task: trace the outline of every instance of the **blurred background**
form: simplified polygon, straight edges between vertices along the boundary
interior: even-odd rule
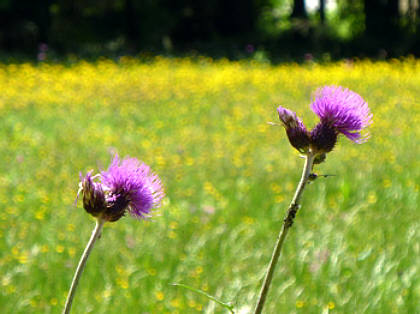
[[[160,54],[172,56],[203,55],[217,58],[222,56],[232,59],[247,58],[266,59],[274,61],[294,60],[299,61],[315,58],[325,60],[349,57],[370,57],[379,59],[420,54],[420,9],[419,0],[232,0],[209,0],[205,1],[183,0],[45,0],[38,1],[26,0],[0,0],[0,55],[2,59],[19,58],[44,60],[48,58],[53,60],[65,57],[95,58],[99,56],[116,57],[121,55]]]
[[[312,0],[179,0],[0,0],[0,217],[0,314],[61,313],[73,274],[95,222],[79,205],[74,206],[80,173],[107,168],[113,152],[142,159],[162,178],[167,196],[152,220],[139,222],[128,217],[107,225],[87,264],[73,306],[73,313],[148,313],[167,314],[226,313],[223,309],[199,294],[170,285],[175,282],[190,285],[234,305],[236,314],[252,312],[283,217],[300,177],[302,159],[290,145],[282,127],[268,125],[266,121],[279,122],[276,108],[279,104],[296,112],[310,129],[319,121],[309,108],[315,90],[325,85],[341,85],[358,93],[369,103],[374,119],[368,142],[359,146],[343,138],[324,163],[316,167],[316,173],[336,176],[318,179],[306,189],[301,208],[285,245],[265,307],[265,313],[317,314],[322,313],[419,313],[420,287],[420,151],[414,140],[420,137],[420,39],[420,0]]]

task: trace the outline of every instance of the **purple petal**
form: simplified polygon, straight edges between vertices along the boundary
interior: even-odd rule
[[[363,137],[360,132],[372,123],[372,115],[370,112],[368,105],[360,95],[348,89],[346,89],[340,86],[326,86],[316,91],[314,100],[310,106],[313,112],[319,116],[322,122],[331,126],[354,142],[361,143],[367,139],[367,135]]]
[[[159,206],[164,194],[162,184],[158,176],[151,171],[150,167],[134,158],[126,158],[122,162],[116,154],[108,170],[101,172],[102,183],[109,192],[109,197],[116,196],[117,198],[124,197],[128,202],[129,210],[132,215],[138,218],[145,218],[149,214],[151,209]]]

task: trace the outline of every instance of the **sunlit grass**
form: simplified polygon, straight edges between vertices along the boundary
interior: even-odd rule
[[[266,121],[277,121],[275,106],[280,104],[296,111],[310,127],[317,121],[309,109],[311,94],[317,87],[327,84],[343,85],[357,92],[367,100],[374,116],[370,140],[362,145],[356,145],[343,138],[318,171],[336,177],[320,178],[305,191],[303,205],[287,241],[266,304],[266,313],[319,313],[327,309],[339,313],[414,313],[419,310],[420,288],[420,236],[418,140],[419,136],[420,62],[412,60],[373,63],[369,62],[272,66],[256,63],[181,59],[177,60],[159,59],[147,64],[124,58],[119,62],[78,63],[71,66],[44,64],[0,65],[0,144],[2,155],[0,166],[0,308],[2,313],[59,313],[62,309],[76,264],[94,226],[93,220],[79,207],[73,207],[80,172],[108,165],[113,151],[141,159],[159,174],[166,186],[167,198],[154,220],[146,222],[125,218],[114,224],[108,224],[89,260],[73,305],[73,313],[186,313],[223,311],[203,297],[170,285],[174,282],[184,283],[236,304],[238,308],[254,307],[261,281],[286,209],[300,175],[302,160],[290,146],[282,128],[268,125]]]

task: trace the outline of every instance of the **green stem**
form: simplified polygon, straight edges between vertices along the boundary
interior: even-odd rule
[[[259,314],[262,312],[275,269],[277,263],[281,252],[282,247],[288,232],[293,223],[295,217],[298,210],[300,206],[300,200],[305,187],[308,181],[309,176],[312,170],[313,163],[314,159],[314,155],[309,152],[305,158],[305,162],[300,181],[298,185],[294,196],[291,202],[287,211],[287,214],[284,220],[283,226],[278,236],[277,240],[272,256],[270,263],[267,270],[266,274],[260,293],[256,307],[254,311],[255,314]]]
[[[182,287],[197,293],[202,295],[213,301],[230,311],[230,313],[234,314],[233,306],[227,303],[221,301],[209,294],[205,292],[190,286],[183,284],[178,283],[174,283],[171,285]]]
[[[79,280],[82,274],[91,251],[96,241],[100,236],[105,221],[99,218],[96,222],[96,225],[93,231],[89,241],[82,255],[76,270],[66,301],[64,311],[63,309],[63,314],[67,314],[70,313],[72,303],[76,290]]]

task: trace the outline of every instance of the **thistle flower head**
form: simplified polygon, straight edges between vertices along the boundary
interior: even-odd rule
[[[296,113],[281,106],[277,108],[278,115],[279,113],[279,118],[285,127],[288,138],[292,146],[302,153],[307,151],[309,147],[309,135],[307,130],[301,119],[297,117]]]
[[[309,133],[301,120],[294,112],[279,106],[277,109],[279,116],[286,130],[291,145],[302,153],[306,153],[310,150],[318,156],[323,156],[318,162],[325,160],[325,154],[331,151],[334,147],[337,141],[338,135],[341,133],[351,140],[357,143],[362,143],[367,140],[368,134],[362,135],[361,131],[371,124],[372,115],[366,102],[356,93],[342,87],[332,86],[326,86],[316,91],[314,100],[310,106],[313,112],[319,116],[320,121]]]
[[[115,155],[108,169],[93,177],[89,171],[85,177],[81,177],[81,191],[83,194],[83,204],[85,209],[95,217],[100,217],[108,221],[115,221],[119,219],[128,211],[133,217],[140,218],[145,218],[149,216],[151,209],[159,206],[164,194],[162,184],[158,176],[151,171],[150,167],[134,158],[127,158],[121,161],[117,155]]]
[[[328,128],[344,135],[351,140],[357,143],[362,143],[367,140],[368,134],[362,136],[361,131],[371,124],[372,115],[370,112],[368,105],[360,95],[348,89],[338,86],[326,86],[316,91],[314,100],[310,106],[313,112],[319,116],[321,121],[322,127],[315,127],[312,133],[320,132],[320,128],[325,130]]]

